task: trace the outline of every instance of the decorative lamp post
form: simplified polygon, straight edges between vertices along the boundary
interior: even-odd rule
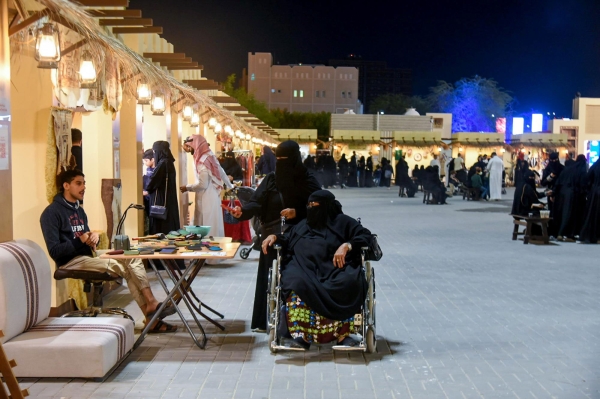
[[[79,72],[80,78],[80,88],[93,88],[95,83],[97,79],[97,75],[94,63],[90,51],[85,50],[81,56],[81,60]]]
[[[164,94],[157,92],[156,91],[152,98],[151,105],[151,110],[153,115],[159,116],[163,116],[166,108],[165,102],[165,98]]]
[[[139,80],[136,91],[137,96],[137,103],[141,105],[146,105],[150,104],[151,98],[152,100],[151,91],[149,85],[143,81]]]
[[[38,68],[47,69],[58,69],[58,63],[61,59],[60,36],[57,27],[50,23],[46,23],[37,31],[35,49],[35,58],[38,63]]]

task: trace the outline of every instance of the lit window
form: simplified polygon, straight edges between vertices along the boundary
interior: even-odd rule
[[[353,75],[351,73],[350,75],[350,79],[353,79]]]
[[[352,98],[352,92],[348,92],[348,98]]]
[[[326,91],[322,91],[322,97],[325,98],[326,96]]]
[[[300,97],[303,97],[304,92],[302,91],[304,90],[300,90]]]
[[[327,79],[330,79],[331,77],[329,72],[327,75]]]
[[[320,96],[320,91],[317,90],[315,93],[315,97],[319,98]]]
[[[271,89],[271,93],[275,93],[277,91],[275,89]]]
[[[296,78],[300,77],[299,76],[298,72],[297,74],[296,72]]]
[[[321,73],[318,73],[318,77],[320,80],[321,76]]]
[[[294,90],[293,92],[293,96],[296,97],[298,96],[298,94],[297,90]]]
[[[346,98],[346,92],[344,91],[341,92],[343,98]]]
[[[255,74],[253,74],[255,73],[251,74],[251,80],[254,81],[255,79]]]
[[[348,75],[346,74],[344,74],[344,79],[347,79],[348,77]]]

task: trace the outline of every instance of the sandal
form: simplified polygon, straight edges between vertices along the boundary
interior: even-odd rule
[[[173,315],[176,311],[175,307],[171,304],[169,304],[163,310],[159,317],[159,321],[166,317]],[[155,311],[151,312],[146,315],[147,318],[150,319],[154,316],[162,304],[160,301]]]
[[[167,323],[162,321],[163,320],[158,320],[153,328],[151,328],[148,332],[148,334],[153,334],[170,333],[174,333],[177,331],[178,327]],[[165,326],[164,330],[162,327]]]

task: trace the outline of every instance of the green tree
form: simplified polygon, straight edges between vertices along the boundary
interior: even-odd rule
[[[246,108],[252,114],[273,128],[281,127],[278,123],[278,119],[272,115],[265,103],[256,99],[253,94],[246,92],[245,88],[241,87],[235,88],[236,76],[235,74],[231,74],[227,78],[223,85],[224,87],[224,92],[238,101],[240,105]]]
[[[408,108],[415,108],[419,113],[423,115],[431,110],[431,105],[427,99],[420,96],[409,96],[402,94],[394,94],[390,93],[381,96],[372,101],[369,108],[369,113],[374,114],[382,110],[386,114],[403,115]]]
[[[432,106],[434,111],[452,113],[453,117],[452,132],[490,132],[495,131],[495,118],[509,116],[512,110],[513,99],[509,92],[499,86],[495,80],[483,78],[477,75],[472,78],[463,78],[454,84],[439,80],[437,86],[431,87],[428,99]]]

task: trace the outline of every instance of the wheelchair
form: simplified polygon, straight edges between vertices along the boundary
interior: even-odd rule
[[[375,271],[370,261],[365,261],[364,255],[367,248],[362,248],[362,265],[363,275],[367,282],[367,292],[365,300],[360,313],[354,315],[354,329],[351,333],[361,337],[360,341],[353,347],[337,345],[333,344],[332,349],[338,351],[358,351],[370,353],[376,353],[376,312]],[[281,246],[275,245],[274,247],[277,252],[277,256],[272,265],[269,271],[268,280],[267,303],[267,332],[269,335],[269,348],[272,353],[276,353],[279,351],[304,351],[303,349],[283,345],[283,338],[278,336],[277,328],[281,317],[285,317],[281,310],[285,300],[282,296],[280,280],[281,282]]]

